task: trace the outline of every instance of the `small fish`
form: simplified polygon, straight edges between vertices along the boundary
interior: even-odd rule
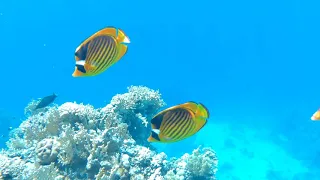
[[[320,120],[320,109],[319,109],[312,115],[311,120],[317,121]]]
[[[209,111],[203,104],[190,101],[183,104],[171,107],[160,112],[152,118],[151,122],[151,126],[152,130],[150,135],[148,139],[149,142],[160,142],[167,143],[176,142],[182,140],[191,136],[198,132],[206,123],[209,116]]]
[[[127,46],[130,42],[129,38],[125,34],[122,30],[114,27],[107,27],[97,32],[81,43],[77,48],[75,52],[75,58],[76,62],[75,69],[72,75],[74,77],[94,76],[99,74],[103,72],[111,66],[117,62],[126,54],[127,50]]]
[[[43,108],[47,106],[53,102],[57,96],[57,95],[53,93],[52,95],[48,96],[45,97],[41,99],[39,103],[37,105],[35,109],[38,109]]]

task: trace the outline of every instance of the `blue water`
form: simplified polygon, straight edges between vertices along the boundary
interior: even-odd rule
[[[106,105],[114,94],[126,92],[126,87],[132,85],[144,85],[153,89],[159,89],[168,106],[191,100],[201,102],[209,108],[211,115],[209,122],[197,135],[177,143],[168,145],[158,144],[158,148],[171,156],[178,156],[190,152],[199,145],[212,146],[218,154],[219,164],[218,178],[223,179],[245,180],[250,179],[320,179],[320,139],[320,123],[311,121],[310,116],[320,107],[319,84],[320,48],[319,2],[305,0],[259,1],[249,0],[237,1],[233,0],[221,1],[200,0],[196,1],[97,1],[31,0],[27,1],[9,0],[1,0],[0,5],[0,58],[1,62],[0,77],[1,87],[0,100],[0,126],[2,134],[7,135],[9,127],[17,127],[23,119],[23,108],[33,99],[57,93],[56,103],[61,104],[68,101],[82,103],[89,103],[98,108]],[[88,78],[73,78],[75,48],[86,38],[98,30],[110,25],[122,28],[132,41],[124,58],[101,75]],[[1,147],[5,147],[6,135],[1,139]]]

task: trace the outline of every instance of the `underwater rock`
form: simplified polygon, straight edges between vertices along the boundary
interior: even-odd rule
[[[198,148],[191,154],[186,154],[180,158],[174,158],[168,159],[165,153],[159,153],[155,151],[151,144],[146,141],[150,131],[149,121],[165,104],[159,92],[142,86],[130,86],[127,93],[119,94],[112,98],[111,103],[100,109],[94,109],[93,106],[68,102],[58,106],[53,106],[40,113],[32,113],[13,133],[7,143],[8,149],[0,152],[0,173],[3,179],[44,179],[48,180],[67,179],[88,179],[107,180],[111,179],[155,180],[170,179],[174,180],[215,179],[218,161],[215,152],[209,148]]]
[[[39,142],[36,148],[36,150],[37,156],[41,165],[48,165],[52,162],[56,161],[58,153],[59,153],[60,141],[59,143],[56,139],[46,138]]]

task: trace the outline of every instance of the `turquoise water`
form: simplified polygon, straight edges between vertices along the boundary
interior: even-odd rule
[[[1,82],[0,105],[1,131],[4,136],[1,140],[1,146],[5,147],[9,127],[17,127],[23,119],[23,110],[30,100],[48,95],[54,92],[58,94],[57,105],[68,101],[89,104],[98,108],[108,103],[113,95],[126,92],[126,87],[132,85],[143,85],[155,89],[159,89],[168,106],[191,100],[203,102],[209,109],[212,115],[207,125],[195,136],[174,144],[157,144],[158,149],[172,156],[178,156],[191,151],[199,145],[210,146],[217,152],[219,160],[218,178],[223,179],[319,179],[320,123],[309,120],[311,116],[319,107],[319,57],[319,33],[320,3],[316,1],[203,1],[85,1],[33,1],[1,0],[0,5],[0,53],[1,65],[0,78]],[[88,78],[73,78],[75,48],[86,38],[99,29],[110,25],[122,28],[130,38],[131,43],[125,57],[101,75]]]

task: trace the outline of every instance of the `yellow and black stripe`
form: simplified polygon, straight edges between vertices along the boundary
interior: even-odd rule
[[[187,102],[187,103],[172,107],[165,110],[157,114],[151,121],[152,130],[148,141],[153,142],[174,142],[182,140],[193,135],[199,131],[206,123],[209,116],[209,112],[202,104],[198,104],[193,102]]]
[[[126,53],[128,48],[127,46],[130,42],[129,38],[125,34],[122,30],[114,27],[107,27],[100,30],[88,38],[84,41],[76,48],[75,55],[76,66],[74,71],[72,75],[73,77],[94,76],[101,73],[107,69],[121,59]]]
[[[112,65],[116,60],[119,51],[117,47],[117,43],[115,38],[111,36],[105,36],[101,35],[103,36],[98,36],[93,39],[89,42],[88,47],[85,63],[95,68],[89,68],[91,67],[86,68],[87,73],[94,75],[98,74],[102,72]]]
[[[160,132],[164,137],[169,137],[171,140],[176,141],[183,139],[187,137],[193,132],[196,125],[193,119],[193,116],[190,111],[187,110],[182,108],[179,108],[165,113],[164,118],[161,125]]]

